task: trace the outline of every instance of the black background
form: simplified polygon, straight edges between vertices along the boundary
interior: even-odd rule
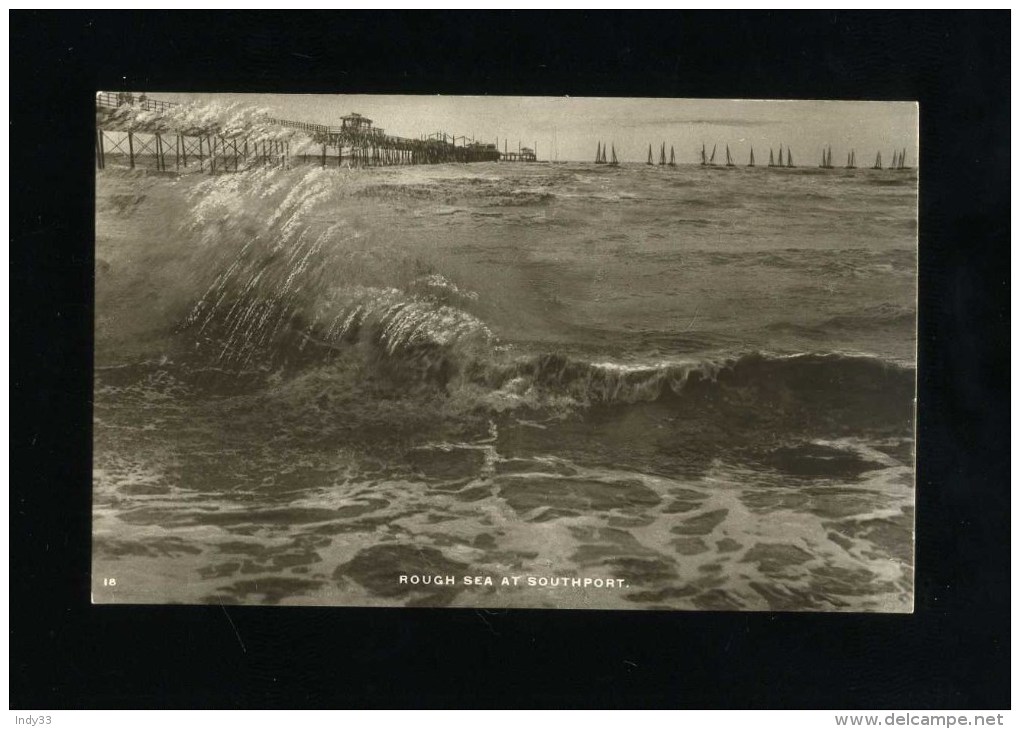
[[[11,13],[11,524],[10,707],[374,707],[1001,708],[1009,706],[1009,13],[625,13],[446,13]],[[354,92],[920,100],[921,166],[917,582],[915,615],[682,613],[291,608],[90,606],[91,379],[94,91],[122,89],[141,91]]]

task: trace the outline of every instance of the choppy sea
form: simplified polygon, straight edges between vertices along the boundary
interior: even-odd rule
[[[112,170],[97,173],[93,598],[99,602],[765,610],[908,611],[912,609],[917,178],[913,171],[668,167],[506,163],[351,170],[311,166],[211,175],[156,176]]]

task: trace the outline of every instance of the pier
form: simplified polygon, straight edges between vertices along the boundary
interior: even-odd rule
[[[510,162],[537,162],[537,152],[536,154],[537,144],[534,148],[522,147],[518,142],[518,148],[517,152],[507,150],[507,143],[504,139],[504,150],[500,155],[500,160]]]
[[[340,118],[340,125],[333,126],[269,117],[259,120],[267,126],[299,133],[305,138],[292,152],[290,139],[272,139],[243,132],[222,130],[216,123],[178,128],[174,127],[173,112],[181,105],[124,92],[96,94],[96,166],[104,170],[108,164],[166,172],[196,169],[213,173],[235,171],[257,165],[288,167],[297,164],[317,164],[323,167],[360,167],[505,161],[536,162],[535,149],[518,146],[518,152],[498,151],[498,142],[487,143],[441,131],[415,138],[390,135],[362,114],[352,113]],[[127,116],[121,112],[126,105],[133,112],[152,112],[146,115]]]

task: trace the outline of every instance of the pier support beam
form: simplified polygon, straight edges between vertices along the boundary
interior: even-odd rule
[[[96,141],[96,157],[97,169],[105,169],[105,158],[103,134],[102,130],[97,128]]]

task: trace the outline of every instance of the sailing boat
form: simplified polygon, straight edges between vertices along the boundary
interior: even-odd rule
[[[717,145],[714,145],[713,148],[711,155],[709,159],[709,163],[710,165],[714,164],[714,159],[716,152]]]
[[[750,153],[750,157],[749,160],[748,167],[755,167],[755,162],[753,148],[752,146]]]
[[[606,149],[605,145],[602,145],[601,156],[601,164],[605,164],[607,163],[606,156]]]
[[[832,163],[832,154],[831,145],[827,148],[823,148],[822,161],[821,167],[824,169],[833,169],[834,167]]]
[[[848,155],[846,169],[856,169],[855,162],[855,157],[854,152],[852,149]]]
[[[595,164],[601,164],[601,142],[597,142],[597,149],[595,161]]]
[[[704,143],[701,152],[701,165],[705,167],[708,163],[707,160],[706,149]]]
[[[783,159],[783,149],[781,145],[779,151],[778,165],[779,167],[783,167],[784,166]]]
[[[673,146],[671,145],[669,167],[676,167],[675,156],[675,151]]]
[[[787,161],[786,168],[794,168],[795,166],[793,163],[792,155],[792,151],[789,147],[787,150]]]
[[[611,149],[611,160],[609,163],[610,166],[620,166],[615,151],[615,145],[613,145]]]
[[[774,161],[773,151],[770,147],[770,155],[769,160],[768,167],[773,167],[775,166]]]
[[[645,163],[648,165],[652,165],[653,163],[652,153],[652,149],[651,145],[649,145],[647,162]]]
[[[905,166],[905,158],[906,152],[905,148],[900,152],[899,164],[898,169],[903,170],[908,170],[912,168]]]
[[[734,166],[728,145],[726,145],[726,167],[732,167]]]
[[[877,152],[875,163],[872,169],[880,170],[883,169],[882,164],[881,151]]]
[[[663,142],[661,146],[660,151],[659,165],[662,166],[666,164],[665,151],[665,143]]]

